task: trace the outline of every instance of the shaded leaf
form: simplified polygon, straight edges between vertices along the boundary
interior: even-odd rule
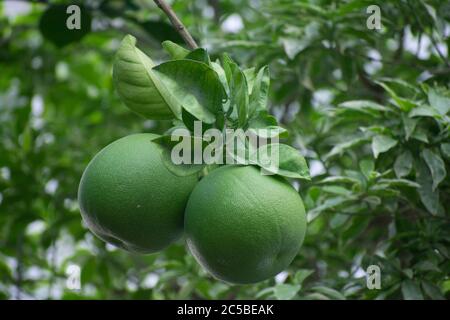
[[[391,137],[384,135],[378,135],[373,138],[372,143],[372,150],[375,158],[378,158],[378,155],[387,151],[394,147],[396,145],[397,145],[398,141],[391,138]]]
[[[398,156],[394,164],[394,170],[396,174],[396,176],[400,178],[408,175],[411,171],[413,164],[413,158],[411,152],[408,150]]]
[[[424,299],[419,285],[413,281],[411,280],[406,280],[402,282],[401,290],[403,295],[404,300],[422,300]]]
[[[422,202],[428,211],[434,215],[438,215],[439,205],[439,193],[433,191],[432,187],[433,181],[431,174],[427,166],[423,161],[419,160],[415,162],[416,177],[416,181],[420,184],[419,192],[420,198]]]

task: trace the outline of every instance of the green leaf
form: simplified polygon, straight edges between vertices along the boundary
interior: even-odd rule
[[[334,156],[342,154],[344,151],[351,148],[359,145],[367,141],[369,139],[365,137],[360,137],[335,145],[331,150],[331,151],[324,156],[324,160],[327,160]]]
[[[188,59],[205,63],[205,64],[210,65],[211,63],[210,58],[206,50],[202,48],[198,48],[190,52],[186,55],[184,59]]]
[[[442,143],[441,146],[441,151],[443,155],[447,158],[450,158],[450,143]]]
[[[312,290],[325,295],[333,299],[340,300],[346,300],[345,296],[343,295],[338,291],[334,289],[323,286],[317,286],[310,289]]]
[[[242,128],[246,125],[248,116],[249,99],[247,82],[244,73],[240,69],[236,63],[234,63],[228,55],[224,55],[224,66],[226,66],[225,71],[228,80],[230,93],[230,107],[233,112],[237,114],[238,126]]]
[[[161,43],[165,51],[170,55],[172,59],[182,59],[186,57],[190,52],[190,51],[175,43],[171,41],[168,40]]]
[[[434,192],[432,188],[433,182],[432,176],[430,171],[425,162],[419,159],[418,161],[415,161],[416,181],[420,184],[419,193],[420,198],[425,207],[431,214],[436,215],[439,213],[439,192]]]
[[[80,20],[80,28],[69,29],[66,24],[70,15],[66,11],[69,5],[63,4],[49,5],[41,16],[39,22],[39,29],[44,37],[55,45],[60,48],[64,47],[71,43],[77,42],[91,32],[91,24],[92,16],[89,8],[86,7],[79,4],[80,12],[79,18]]]
[[[344,113],[343,112],[343,111],[348,110],[356,111],[371,115],[372,116],[377,116],[384,112],[392,112],[392,110],[372,101],[360,100],[356,100],[352,101],[347,101],[342,103],[337,106],[342,109],[338,109],[338,114]]]
[[[357,179],[345,176],[330,176],[326,178],[315,183],[318,184],[336,183],[340,183],[357,184],[361,182]]]
[[[425,294],[429,297],[434,300],[445,300],[445,298],[442,293],[440,288],[437,286],[429,282],[423,281],[422,282],[422,287]]]
[[[411,187],[416,188],[420,188],[420,186],[419,184],[409,180],[405,179],[379,179],[377,182],[377,184],[384,185],[385,187],[398,186]]]
[[[421,127],[417,127],[414,131],[411,137],[422,142],[429,143],[428,136],[427,137],[427,132]]]
[[[305,159],[300,153],[299,151],[292,147],[284,144],[267,144],[258,148],[257,153],[257,164],[267,172],[290,178],[295,178],[307,180],[310,180],[309,169]]]
[[[431,87],[428,91],[428,100],[431,106],[438,112],[442,115],[446,115],[449,112],[450,108],[450,97],[446,96],[445,96],[436,90],[432,88]]]
[[[121,99],[128,108],[137,113],[145,117],[152,119],[170,119],[174,117],[181,118],[181,108],[174,100],[171,94],[165,87],[157,75],[152,69],[155,65],[153,61],[135,46],[137,40],[133,36],[127,35],[123,40],[117,53],[113,68],[113,78],[116,89]]]
[[[378,155],[382,153],[386,152],[392,148],[396,145],[397,145],[398,141],[391,138],[391,137],[384,135],[378,135],[373,138],[372,143],[372,150],[375,158],[378,158]]]
[[[427,105],[421,105],[412,109],[409,115],[410,118],[417,117],[430,117],[438,119],[442,118],[441,117],[441,116],[436,110],[431,107]]]
[[[191,146],[191,150],[194,150],[194,146],[197,142],[202,145],[202,150],[206,143],[201,137],[197,137],[190,135],[189,131],[185,130],[184,134],[174,134],[161,136],[153,140],[153,142],[157,143],[159,146],[160,155],[163,163],[168,170],[174,174],[178,176],[187,176],[191,175],[196,174],[202,170],[207,165],[203,163],[199,164],[195,164],[193,160],[193,153],[189,154],[190,163],[175,164],[172,158],[172,154],[174,146],[181,142],[181,139],[185,139]]]
[[[367,179],[370,179],[371,175],[371,174],[374,170],[374,161],[371,159],[366,159],[359,162],[359,166],[361,170],[361,171]]]
[[[339,186],[335,186],[331,185],[332,186],[327,185],[327,186],[322,187],[322,191],[325,192],[338,195],[346,195],[351,194],[351,191],[343,187]]]
[[[305,279],[306,279],[313,274],[314,274],[315,271],[310,269],[299,269],[295,274],[294,279],[294,283],[299,284],[297,285],[302,285]]]
[[[418,122],[418,119],[414,119],[407,117],[403,112],[402,114],[402,120],[404,127],[406,138],[407,142],[408,141],[415,129]]]
[[[278,125],[276,118],[271,115],[266,111],[261,111],[256,116],[249,120],[248,125],[248,130],[253,132],[257,135],[264,138],[269,138],[279,136],[283,137],[281,138],[287,137],[288,133],[286,129],[279,126]]]
[[[204,63],[192,60],[182,59],[165,62],[153,68],[154,71],[160,80],[171,94],[178,107],[183,108],[198,119],[206,123],[213,123],[216,119],[216,114],[222,113],[222,102],[226,94],[216,72],[210,67]]]
[[[301,287],[300,285],[283,284],[279,284],[274,287],[274,294],[277,300],[290,300],[295,297],[296,293],[297,294]]]
[[[229,88],[227,78],[225,72],[225,71],[219,63],[215,62],[211,62],[211,66],[217,74],[224,88],[226,93],[227,93],[227,96],[226,99],[229,95]],[[224,109],[224,111],[227,111],[227,109]]]
[[[293,60],[296,56],[299,53],[308,47],[311,43],[312,42],[308,39],[288,38],[282,38],[281,41],[285,52],[287,56],[290,60]]]
[[[397,177],[400,178],[408,175],[411,171],[413,164],[413,158],[411,152],[408,150],[398,156],[394,164],[394,170],[396,174]]]
[[[308,210],[307,217],[307,221],[310,222],[317,218],[320,214],[327,210],[337,207],[347,202],[353,201],[355,198],[351,196],[338,196],[340,197],[330,198],[326,200],[320,205],[309,211]]]
[[[430,170],[432,177],[433,181],[432,188],[433,192],[436,189],[440,182],[441,182],[445,179],[447,172],[446,174],[445,164],[441,157],[437,154],[433,152],[429,149],[424,149],[421,154],[427,165]]]
[[[266,65],[259,70],[254,82],[250,97],[249,104],[250,102],[249,109],[249,115],[250,117],[259,112],[267,109],[270,80],[269,70]]]
[[[402,282],[401,290],[405,300],[422,300],[424,299],[419,285],[413,281],[411,280],[406,280]]]
[[[348,214],[336,214],[330,219],[329,224],[330,226],[333,230],[338,228],[345,224],[350,218],[351,216]]]
[[[248,94],[250,95],[252,91],[256,76],[254,67],[250,68],[248,68],[243,70],[244,75],[246,79],[248,88]]]
[[[402,110],[407,112],[414,108],[416,106],[416,102],[403,98],[397,95],[395,91],[390,87],[386,84],[380,81],[375,81],[375,82],[386,90],[398,107]]]

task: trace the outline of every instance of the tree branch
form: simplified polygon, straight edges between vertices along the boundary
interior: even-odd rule
[[[164,0],[154,0],[155,4],[166,14],[174,27],[184,40],[189,47],[190,49],[194,49],[199,48],[197,44],[178,17],[176,15],[171,6],[167,4]]]

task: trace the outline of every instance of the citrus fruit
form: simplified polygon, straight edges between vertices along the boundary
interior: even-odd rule
[[[192,253],[199,263],[215,277],[227,282],[241,284],[258,282],[273,277],[289,265],[298,252],[304,238],[306,227],[305,211],[302,200],[294,188],[283,179],[277,176],[262,175],[259,169],[253,166],[224,166],[213,171],[197,184],[190,196],[185,212],[185,230],[187,243]]]
[[[197,177],[193,175],[184,177],[177,176],[168,171],[161,160],[159,146],[151,141],[159,136],[152,134],[135,134],[120,139],[107,146],[94,157],[85,170],[80,181],[78,196],[81,214],[87,225],[92,232],[105,241],[130,251],[145,253],[152,253],[162,249],[178,238],[182,234],[184,210],[190,193],[197,182]]]

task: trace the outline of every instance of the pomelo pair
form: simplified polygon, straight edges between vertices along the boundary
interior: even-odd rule
[[[189,248],[200,264],[217,278],[232,283],[251,283],[261,281],[274,276],[289,265],[299,250],[305,234],[306,224],[304,206],[298,194],[282,177],[261,175],[258,168],[251,166],[223,166],[211,172],[199,182],[196,175],[180,177],[170,172],[161,161],[159,145],[151,141],[158,135],[148,134],[136,134],[119,139],[106,147],[90,162],[81,179],[78,195],[81,213],[90,230],[103,240],[130,251],[142,253],[153,253],[163,249],[181,236],[184,229]]]

